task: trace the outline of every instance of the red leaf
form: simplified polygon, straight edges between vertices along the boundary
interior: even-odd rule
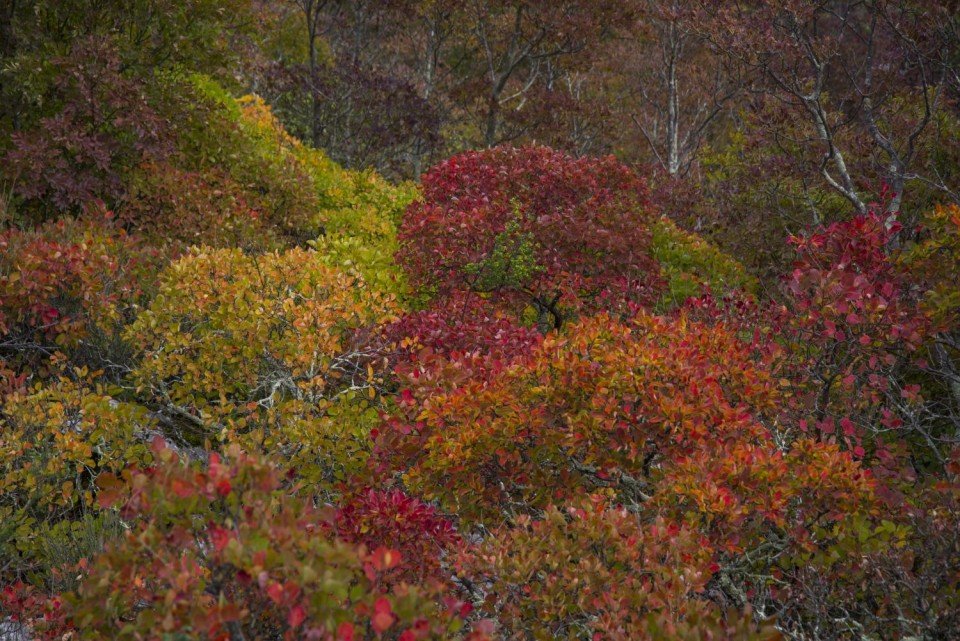
[[[216,526],[212,526],[208,528],[210,537],[216,551],[221,552],[229,542],[231,537],[229,533],[226,529]]]
[[[174,479],[172,483],[172,489],[175,495],[181,498],[189,498],[195,494],[195,488],[194,488],[181,479]]]
[[[337,637],[339,641],[352,641],[354,634],[354,627],[352,623],[348,622],[343,622],[338,626],[337,633]]]
[[[288,625],[294,628],[298,627],[303,623],[307,616],[305,609],[302,605],[298,604],[291,609],[288,614],[287,621]]]
[[[274,582],[268,586],[266,591],[268,596],[274,603],[278,605],[282,602],[284,594],[283,587],[278,583]]]
[[[392,607],[390,603],[387,599],[380,597],[374,602],[374,614],[371,620],[372,626],[375,632],[381,634],[391,627],[395,620],[392,611]]]
[[[374,568],[379,571],[389,570],[399,564],[401,559],[401,554],[397,551],[388,549],[381,546],[375,550],[371,558],[371,562]]]
[[[844,434],[849,436],[854,434],[856,430],[856,426],[851,420],[847,418],[843,418],[840,423],[843,430]]]
[[[229,479],[224,478],[219,480],[216,484],[216,488],[221,497],[225,497],[229,495],[232,490],[232,486]]]

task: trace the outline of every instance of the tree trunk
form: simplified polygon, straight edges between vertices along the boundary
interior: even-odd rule
[[[668,107],[667,140],[668,148],[667,169],[669,176],[676,176],[679,171],[680,165],[679,134],[679,97],[678,82],[676,73],[678,48],[676,29],[676,23],[671,23],[670,28],[668,66]]]
[[[488,107],[485,126],[484,139],[484,143],[486,147],[492,147],[496,144],[496,140],[498,120],[498,101],[496,96],[491,96]]]

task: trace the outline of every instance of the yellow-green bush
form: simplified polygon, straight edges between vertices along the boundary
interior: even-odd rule
[[[394,264],[393,255],[397,249],[396,234],[404,209],[418,194],[417,188],[412,182],[394,186],[372,171],[352,171],[344,169],[332,161],[321,151],[306,146],[288,134],[266,104],[258,96],[246,96],[237,102],[241,111],[240,121],[245,132],[289,163],[293,163],[301,174],[308,176],[319,202],[317,221],[325,233],[313,243],[327,265],[358,270],[368,284],[382,292],[400,293],[405,291],[401,273]]]
[[[652,254],[660,264],[661,274],[668,285],[659,306],[665,308],[682,304],[689,297],[703,294],[702,284],[707,285],[713,294],[721,295],[735,289],[743,289],[751,293],[755,292],[757,285],[756,279],[748,274],[742,265],[713,245],[696,235],[682,230],[666,217],[662,217],[652,226]]]
[[[143,408],[114,400],[104,389],[88,383],[98,374],[79,369],[27,392],[5,396],[0,407],[0,556],[13,562],[15,572],[38,573],[42,579],[45,571],[62,564],[61,551],[55,540],[79,537],[77,529],[84,519],[97,519],[97,478],[104,473],[119,474],[127,465],[147,462],[150,456],[140,437],[150,430],[151,421]]]
[[[156,299],[128,330],[127,339],[142,351],[142,360],[132,375],[132,383],[169,422],[182,427],[174,436],[191,443],[215,436],[228,440],[238,439],[247,449],[263,450],[295,464],[311,481],[340,481],[360,464],[360,454],[367,449],[367,431],[377,417],[371,405],[379,396],[384,365],[376,327],[395,318],[396,306],[393,297],[372,291],[356,273],[337,270],[324,264],[318,252],[300,249],[254,256],[238,250],[195,249],[161,274]]]

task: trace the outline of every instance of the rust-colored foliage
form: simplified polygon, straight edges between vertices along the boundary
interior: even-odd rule
[[[217,247],[241,246],[260,249],[280,244],[273,231],[263,225],[263,207],[256,207],[260,203],[246,201],[251,196],[230,176],[217,171],[199,172],[188,172],[166,163],[145,163],[141,168],[142,173],[118,214],[118,220],[128,229],[148,238],[156,244],[182,250],[192,245],[202,244]]]
[[[581,499],[568,507],[548,506],[541,519],[519,518],[514,525],[495,530],[478,552],[464,556],[458,569],[478,577],[487,593],[481,608],[498,614],[505,638],[587,638],[610,640],[694,640],[713,638],[761,641],[778,637],[772,625],[756,625],[749,613],[725,613],[704,597],[716,568],[710,543],[690,527],[661,519],[645,522],[642,517],[594,496]]]
[[[54,349],[73,347],[93,333],[110,333],[130,316],[133,308],[147,296],[160,262],[157,252],[138,239],[117,228],[108,212],[105,217],[89,214],[86,221],[67,218],[29,230],[9,229],[0,232],[0,343],[26,356],[49,355]]]
[[[379,448],[404,474],[405,484],[468,519],[494,524],[515,514],[535,513],[553,501],[571,499],[585,491],[609,491],[631,504],[655,506],[704,529],[721,546],[735,551],[758,541],[767,527],[841,518],[846,510],[870,501],[872,483],[861,469],[833,445],[805,440],[786,442],[761,420],[775,415],[779,398],[776,381],[753,362],[752,349],[720,325],[705,326],[682,317],[672,320],[642,314],[628,324],[603,315],[570,325],[563,334],[551,334],[527,356],[503,365],[492,375],[470,377],[455,385],[438,385],[411,374],[396,410],[379,435]],[[786,472],[796,466],[810,473]]]

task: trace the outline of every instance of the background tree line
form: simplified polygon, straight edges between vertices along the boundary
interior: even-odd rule
[[[661,206],[685,225],[707,233],[761,274],[784,265],[777,241],[807,225],[832,222],[860,212],[885,195],[884,208],[905,214],[909,223],[934,202],[957,199],[958,69],[958,21],[955,3],[869,0],[767,2],[760,0],[719,3],[685,0],[610,2],[444,2],[301,0],[265,5],[271,34],[256,87],[276,108],[286,125],[351,168],[373,167],[392,176],[416,177],[432,162],[462,149],[535,141],[579,155],[614,154],[621,160],[649,168]]]

